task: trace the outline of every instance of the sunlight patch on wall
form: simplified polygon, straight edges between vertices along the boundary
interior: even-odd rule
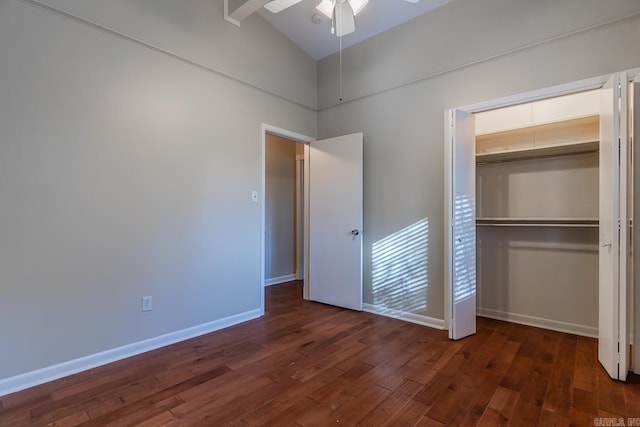
[[[454,254],[454,302],[459,302],[475,295],[476,289],[476,229],[475,198],[467,196],[460,196],[455,198],[454,215]]]
[[[426,310],[427,304],[427,297],[428,277],[427,272],[429,223],[427,217],[372,244],[372,278],[373,304],[382,309],[386,308],[414,313]]]

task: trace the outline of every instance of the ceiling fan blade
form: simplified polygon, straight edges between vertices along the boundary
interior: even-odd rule
[[[277,13],[302,1],[303,0],[274,0],[265,4],[264,7],[268,10],[273,13]]]
[[[335,5],[334,13],[335,15],[335,21],[336,35],[340,37],[347,34],[353,33],[355,29],[354,12],[348,1],[345,0],[341,2],[338,0]]]

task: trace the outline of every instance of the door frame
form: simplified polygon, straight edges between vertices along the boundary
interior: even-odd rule
[[[630,220],[632,227],[631,243],[632,249],[631,265],[629,281],[632,284],[627,291],[627,295],[629,304],[627,308],[628,317],[628,322],[629,342],[632,343],[634,349],[631,361],[632,369],[635,374],[640,374],[640,284],[633,286],[635,274],[640,271],[640,257],[636,253],[638,244],[640,244],[640,231],[632,225],[640,219],[640,197],[634,198],[630,216]],[[628,73],[630,80],[630,87],[629,96],[632,101],[632,108],[629,112],[629,126],[628,130],[631,136],[633,142],[640,141],[640,89],[640,73],[632,71]],[[634,168],[630,168],[630,173],[632,177],[631,186],[630,190],[633,194],[640,186],[640,173],[635,171]],[[633,165],[639,164],[640,160],[640,151],[632,147],[631,161]]]
[[[493,99],[460,107],[453,107],[445,110],[445,173],[444,206],[445,224],[444,233],[445,239],[444,243],[445,261],[444,302],[444,328],[450,331],[450,311],[452,279],[449,268],[452,264],[452,258],[450,250],[452,243],[450,215],[451,193],[451,186],[450,177],[454,171],[447,167],[451,161],[449,122],[450,110],[461,110],[468,113],[477,113],[555,97],[589,90],[600,89],[614,73],[607,73],[599,76],[526,92]],[[629,80],[640,73],[640,67],[621,72],[626,72]],[[628,278],[627,283],[628,291],[633,285],[633,278]],[[629,337],[633,337],[633,331],[628,329],[627,333]],[[629,342],[633,342],[630,338]]]
[[[306,182],[305,175],[307,167],[304,154],[297,154],[295,171],[296,175],[295,203],[296,207],[295,226],[296,233],[295,252],[295,274],[296,280],[304,280],[304,276],[306,269],[304,251],[305,243],[307,239],[304,238],[304,226],[307,222],[305,216],[307,211],[305,208]]]
[[[315,141],[316,138],[301,134],[285,129],[268,124],[262,122],[261,127],[261,162],[260,185],[260,244],[260,309],[261,315],[264,315],[265,309],[265,251],[266,240],[265,238],[266,228],[265,218],[266,212],[266,135],[269,134],[282,137],[304,145],[304,159],[309,159],[309,143]],[[303,205],[304,227],[304,239],[303,256],[304,260],[303,295],[303,299],[309,299],[308,263],[309,251],[309,187],[309,167],[304,167],[304,198]]]

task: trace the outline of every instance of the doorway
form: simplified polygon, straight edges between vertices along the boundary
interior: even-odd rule
[[[264,287],[281,281],[288,281],[286,277],[275,275],[271,265],[267,271],[267,245],[273,242],[268,242],[267,235],[267,160],[268,140],[280,141],[284,148],[288,145],[293,156],[292,174],[289,183],[293,182],[293,194],[284,194],[289,197],[292,204],[290,212],[290,227],[286,228],[291,236],[291,272],[284,274],[289,276],[290,280],[303,280],[303,298],[308,300],[308,284],[307,269],[303,267],[308,265],[308,254],[306,242],[308,242],[308,224],[304,219],[308,218],[308,168],[303,167],[303,171],[296,171],[299,162],[304,163],[304,159],[309,155],[309,144],[315,138],[266,124],[262,124],[261,133],[261,192],[262,196],[261,201],[261,274],[260,283],[263,288],[261,292],[261,310],[264,315]],[[299,261],[302,268],[298,268],[297,278],[295,268]],[[296,196],[300,194],[303,196],[301,201],[296,201]],[[296,224],[297,213],[303,220]],[[302,253],[301,257],[295,254],[298,250]],[[273,262],[273,258],[269,258],[269,262]]]
[[[304,163],[299,186],[302,193],[301,225],[302,249],[303,254],[301,258],[304,299],[361,311],[362,307],[362,256],[363,248],[362,237],[363,207],[363,133],[357,133],[319,140],[268,125],[262,124],[262,138],[261,225],[261,287],[264,288],[267,256],[266,245],[266,165],[267,139],[271,136],[281,137],[302,144],[304,153],[301,159]],[[264,293],[261,288],[261,313],[264,313]]]
[[[304,144],[295,140],[267,133],[266,137],[265,156],[265,276],[264,286],[268,286],[303,279],[304,269],[304,258],[303,254],[304,236]]]
[[[473,114],[502,107],[595,89],[599,89],[599,141],[594,141],[599,148],[599,215],[588,224],[581,218],[570,223],[562,214],[560,223],[554,217],[543,224],[536,218],[516,218],[517,222],[510,218],[481,218],[483,225],[521,227],[528,225],[570,227],[590,227],[597,224],[599,231],[599,284],[599,318],[598,325],[599,359],[611,377],[624,380],[628,369],[628,355],[626,350],[631,339],[627,326],[627,296],[633,282],[627,268],[629,253],[627,239],[629,233],[627,217],[630,213],[627,204],[628,163],[629,150],[627,144],[627,82],[630,76],[638,72],[623,72],[467,107],[447,111],[446,167],[446,240],[445,255],[447,259],[446,318],[453,339],[461,338],[475,331],[475,305],[463,306],[467,298],[458,298],[458,289],[472,289],[471,293],[475,300],[476,258],[476,241],[475,236],[477,191],[474,174],[469,174],[476,168],[474,158],[485,154],[476,152]],[[503,152],[498,159],[493,152],[486,160],[505,160]],[[527,150],[515,148],[509,155],[520,155]],[[468,159],[470,164],[460,168],[460,159]],[[577,142],[562,145],[563,150],[570,146],[578,146]],[[462,208],[469,215],[459,215]],[[468,201],[464,206],[459,204],[460,200]],[[534,147],[538,151],[549,147]],[[465,235],[464,230],[473,230]]]

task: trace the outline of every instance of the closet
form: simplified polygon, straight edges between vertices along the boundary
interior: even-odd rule
[[[630,343],[635,340],[635,348],[640,347],[639,321],[640,295],[633,279],[640,259],[633,251],[640,240],[637,230],[633,230],[634,205],[640,198],[635,198],[634,165],[633,135],[638,132],[638,115],[632,106],[638,103],[639,69],[613,74],[445,111],[445,305],[447,325],[450,339],[461,339],[476,332],[476,314],[581,335],[598,337],[598,359],[612,378],[625,380],[634,356],[633,371],[640,373],[640,352],[630,353]]]
[[[475,114],[476,192],[476,237],[477,311],[478,315],[583,335],[597,337],[598,313],[598,240],[599,134],[600,102],[599,91],[589,91]]]

